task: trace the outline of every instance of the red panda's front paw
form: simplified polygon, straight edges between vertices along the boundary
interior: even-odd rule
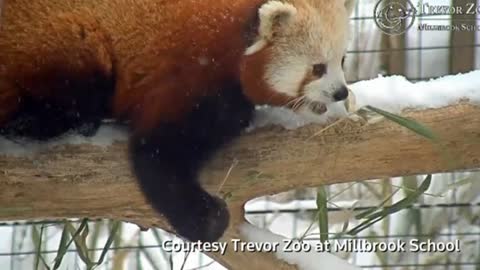
[[[184,214],[188,216],[183,224],[178,224],[174,225],[178,234],[191,241],[213,242],[218,240],[221,238],[228,226],[230,217],[226,203],[218,197],[210,196],[205,198],[205,204],[192,206],[191,212]]]

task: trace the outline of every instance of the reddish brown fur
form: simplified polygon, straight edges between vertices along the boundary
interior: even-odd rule
[[[175,1],[157,0],[10,0],[5,4],[4,18],[0,34],[0,86],[8,85],[0,89],[0,123],[16,110],[10,101],[27,93],[36,96],[68,96],[69,87],[63,84],[63,79],[86,80],[94,73],[115,81],[116,85],[112,111],[114,116],[133,120],[134,127],[139,131],[148,131],[161,121],[178,121],[192,108],[199,97],[215,94],[224,81],[239,79],[241,59],[246,46],[244,35],[245,25],[263,0],[179,0]],[[257,68],[246,71],[243,77],[248,96],[258,103],[285,104],[289,98],[273,94],[262,81],[262,67],[268,56],[268,49],[257,56],[250,56],[243,64]],[[201,61],[208,61],[208,65],[201,65]]]
[[[241,80],[243,83],[245,93],[250,100],[252,100],[257,104],[267,104],[281,106],[287,105],[293,98],[286,96],[274,91],[264,80],[258,79],[264,77],[265,70],[264,68],[269,61],[269,59],[272,55],[270,48],[266,48],[255,54],[244,57],[241,63]]]

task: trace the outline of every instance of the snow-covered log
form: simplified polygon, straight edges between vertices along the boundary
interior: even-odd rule
[[[440,139],[439,143],[435,143],[385,119],[366,122],[354,117],[345,118],[326,128],[318,124],[305,125],[294,129],[263,125],[246,134],[232,145],[217,155],[204,170],[201,177],[210,192],[217,193],[227,199],[232,215],[231,225],[224,239],[240,238],[239,225],[244,223],[243,206],[246,201],[257,196],[272,194],[296,188],[397,176],[475,169],[480,167],[480,109],[477,105],[480,91],[480,73],[473,72],[477,81],[463,77],[468,83],[452,80],[450,91],[437,81],[421,84],[411,84],[398,77],[381,78],[351,86],[359,104],[364,105],[369,101],[371,105],[394,111],[402,111],[402,115],[412,118],[430,127]],[[157,226],[169,230],[168,225],[146,204],[133,179],[129,167],[124,134],[120,130],[103,127],[98,138],[87,139],[75,138],[50,144],[46,147],[38,145],[22,147],[0,139],[0,220],[44,219],[74,217],[110,218],[134,222],[144,227]],[[279,262],[272,254],[234,252],[230,249],[226,255],[210,254],[218,261],[231,269],[244,269],[247,264],[250,269],[294,269],[296,267]],[[409,101],[399,93],[426,89],[424,93],[414,92]],[[422,95],[430,90],[430,95]],[[458,95],[451,98],[450,93]]]

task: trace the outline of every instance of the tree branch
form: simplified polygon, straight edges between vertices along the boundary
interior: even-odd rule
[[[263,128],[247,134],[219,154],[201,173],[209,192],[216,192],[220,189],[220,195],[226,198],[232,213],[232,225],[224,238],[239,238],[236,228],[243,220],[243,204],[250,199],[262,195],[273,194],[295,188],[378,178],[480,168],[480,108],[466,103],[443,108],[409,112],[404,114],[430,127],[441,139],[441,144],[435,144],[388,120],[368,124],[350,119],[343,120],[320,133],[321,127],[312,125],[289,131],[276,127]],[[37,219],[75,217],[110,218],[134,222],[145,227],[157,226],[169,230],[167,223],[157,216],[145,202],[130,173],[125,142],[119,142],[107,147],[88,145],[66,145],[56,146],[34,155],[20,157],[0,155],[0,220]],[[289,269],[293,267],[273,261],[272,255],[253,253],[235,253],[231,251],[226,255],[212,254],[214,258],[232,269],[243,269],[246,264],[252,269]],[[230,168],[230,174],[225,178]]]

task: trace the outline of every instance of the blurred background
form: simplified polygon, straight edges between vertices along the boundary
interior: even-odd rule
[[[392,270],[411,269],[480,270],[480,172],[457,172],[433,175],[431,182],[425,175],[365,181],[292,191],[274,196],[258,198],[246,204],[246,217],[252,223],[288,237],[302,238],[306,241],[320,241],[318,225],[319,212],[317,207],[319,200],[324,200],[328,208],[329,234],[331,238],[349,238],[364,239],[371,242],[417,239],[439,241],[460,240],[462,252],[458,253],[343,253],[336,254],[365,269]],[[54,260],[61,261],[56,269],[225,269],[205,255],[197,253],[169,253],[162,249],[161,242],[175,237],[160,230],[141,231],[136,225],[104,220],[72,220],[68,222],[60,221],[16,221],[0,223],[0,269],[55,269]],[[373,20],[376,0],[359,0],[351,21],[352,29],[352,39],[346,61],[347,79],[349,83],[390,75],[402,75],[412,82],[428,80],[450,74],[463,73],[480,68],[479,31],[419,31],[417,26],[425,23],[439,25],[465,24],[475,26],[478,19],[477,15],[420,15],[416,17],[413,25],[405,34],[393,36],[382,33]],[[402,210],[392,214],[386,214],[377,222],[364,225],[357,219],[363,215],[392,205],[399,206]],[[463,5],[477,2],[466,0],[430,0],[430,5]],[[73,234],[78,234],[82,240],[71,244],[67,249],[60,247]],[[414,7],[424,2],[412,0]],[[395,1],[406,4],[404,0]]]

